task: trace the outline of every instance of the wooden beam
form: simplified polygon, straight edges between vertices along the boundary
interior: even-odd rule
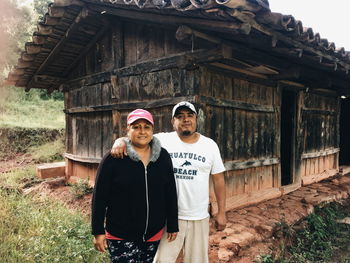
[[[49,15],[52,17],[57,17],[62,18],[65,13],[65,9],[64,7],[50,6],[48,10]]]
[[[32,61],[25,61],[21,58],[19,59],[18,60],[17,65],[16,67],[20,69],[23,69],[28,68],[33,64]]]
[[[209,62],[214,61],[218,61],[224,58],[224,52],[222,48],[212,49],[213,50],[202,49],[193,51],[189,51],[180,53],[174,55],[146,61],[133,65],[114,70],[113,74],[120,76],[129,76],[158,71],[173,68],[186,68],[190,66],[196,66],[197,64]]]
[[[50,53],[36,71],[33,75],[32,79],[28,82],[27,89],[31,89],[35,81],[34,82],[35,75],[37,75],[41,74],[44,69],[53,61],[64,47],[68,39],[76,33],[79,27],[79,23],[85,18],[87,17],[89,13],[87,9],[83,8],[81,12],[79,13],[74,22],[66,32],[65,34],[56,45],[53,50],[50,51]]]
[[[216,62],[214,63],[209,63],[213,66],[218,68],[222,68],[228,70],[237,72],[250,76],[257,78],[266,79],[268,79],[268,77],[262,74],[255,73],[248,70],[249,69],[244,69],[232,66],[233,65],[226,65],[228,64],[225,60],[225,63]]]
[[[7,79],[8,83],[11,83],[9,82],[14,83],[12,82],[16,83],[20,78],[20,75],[17,75],[12,72],[10,72]]]
[[[101,158],[97,158],[82,156],[66,153],[64,153],[64,157],[70,160],[86,163],[94,163],[98,164],[103,159]]]
[[[112,73],[111,71],[103,71],[105,72],[101,72],[93,74],[83,76],[76,79],[73,79],[66,82],[62,84],[65,88],[65,90],[69,90],[71,85],[79,86],[79,88],[85,86],[96,85],[94,84],[109,82],[111,77]]]
[[[275,68],[282,68],[290,66],[285,60],[268,55],[266,52],[262,52],[258,50],[252,48],[239,43],[226,40],[208,34],[191,28],[183,25],[178,28],[176,35],[178,41],[182,41],[194,35],[194,36],[215,44],[218,44],[232,48],[232,54],[231,58],[235,59],[248,60],[254,63],[263,65],[267,65],[271,66]]]
[[[300,72],[300,68],[292,68],[287,70],[283,70],[277,75],[273,75],[269,76],[269,79],[274,80],[297,80],[299,79],[301,74]]]
[[[232,10],[225,11],[233,17],[243,22],[248,23],[255,29],[280,41],[288,44],[300,50],[299,57],[305,51],[312,53],[319,57],[322,57],[334,63],[334,65],[341,65],[347,72],[350,68],[350,64],[346,63],[331,55],[329,55],[325,52],[309,46],[302,43],[292,38],[288,37],[283,34],[278,32],[259,24],[251,17],[246,15],[242,12],[236,9]]]
[[[211,56],[209,52],[204,50],[200,51],[199,49],[198,54],[191,52],[187,52],[178,54],[174,56],[159,59],[151,61],[144,62],[127,67],[115,70],[114,74],[121,76],[127,76],[140,74],[150,72],[166,69],[171,64],[167,63],[172,60],[176,60],[176,57],[180,58],[186,53],[190,56],[194,55],[196,58],[200,52],[204,53],[206,57]],[[106,82],[110,81],[111,76],[111,72],[102,72],[95,74],[91,75],[82,77],[78,79],[68,81],[65,86],[69,86],[69,84],[77,84],[80,86],[84,86],[92,85],[97,83]],[[294,82],[286,83],[280,80],[280,83],[285,83],[286,86],[292,86],[305,87],[300,84]],[[234,77],[242,78],[242,74],[234,74],[233,72],[229,72],[230,75],[234,75]],[[264,82],[263,85],[275,85],[275,82]],[[163,67],[153,66],[159,64],[163,64],[165,65],[164,69]],[[178,66],[178,63],[176,63],[171,66]],[[211,51],[215,54],[217,52],[214,50]],[[138,67],[145,68],[145,70],[142,70]],[[261,83],[261,81],[257,81],[257,83]],[[218,60],[221,56],[219,54]],[[224,71],[220,69],[220,72]],[[248,79],[251,80],[251,78]]]
[[[42,45],[37,44],[32,42],[27,42],[26,44],[25,42],[25,47],[26,53],[30,55],[34,55],[39,54],[42,50]]]
[[[242,161],[228,161],[224,163],[225,167],[227,171],[231,170],[235,170],[246,169],[256,167],[266,166],[278,164],[280,163],[279,158],[267,158],[265,159],[252,160]]]
[[[212,97],[202,96],[198,96],[198,100],[197,98],[198,103],[202,103],[210,105],[217,107],[221,107],[239,109],[249,111],[259,112],[272,113],[276,112],[276,110],[274,106],[264,105],[252,104],[238,101],[221,99],[216,98]]]
[[[34,61],[35,57],[35,55],[31,55],[23,51],[21,54],[21,59],[24,61]]]
[[[280,197],[282,194],[280,188],[276,187],[275,188],[271,188],[260,190],[253,192],[245,193],[234,195],[233,196],[226,199],[226,210],[238,209],[239,208],[244,207],[258,203],[264,201]],[[217,206],[216,202],[212,204],[213,208],[214,215],[217,211]]]
[[[111,22],[113,23],[112,34],[113,43],[112,46],[112,54],[114,62],[114,68],[120,68],[124,66],[125,60],[125,56],[124,37],[124,33],[123,24],[119,19],[115,19]]]
[[[314,152],[308,153],[303,153],[301,157],[303,158],[301,159],[305,159],[316,158],[321,157],[334,154],[340,152],[340,148],[334,148],[332,149],[328,149],[321,151]]]
[[[297,90],[301,90],[306,89],[306,86],[305,85],[294,81],[286,80],[280,80],[276,83],[278,83],[278,87],[288,87],[293,88]]]
[[[159,24],[168,24],[174,26],[179,26],[185,24],[190,25],[209,30],[218,31],[222,31],[234,33],[235,32],[248,34],[250,31],[250,26],[245,23],[239,23],[232,21],[212,20],[199,18],[195,18],[187,16],[174,15],[170,14],[165,15],[157,13],[152,13],[146,9],[142,9],[142,11],[118,8],[109,7],[107,8],[102,6],[94,5],[88,5],[88,8],[95,11],[100,13],[112,15],[120,17],[132,19],[133,21],[137,20],[142,21],[146,21]]]
[[[60,22],[60,18],[58,17],[54,17],[50,16],[47,12],[47,14],[45,14],[44,19],[44,23],[47,25],[51,26],[55,26]]]
[[[326,170],[323,172],[322,173],[305,176],[301,178],[302,180],[302,184],[303,186],[315,183],[320,181],[331,177],[337,175],[339,171],[336,169],[329,169],[331,170]]]
[[[308,92],[315,94],[321,95],[323,96],[334,97],[338,97],[339,95],[336,90],[325,89],[321,88],[315,88],[317,89],[312,89]]]
[[[95,44],[106,32],[109,28],[109,24],[107,20],[104,19],[103,22],[103,28],[98,31],[98,32],[93,38],[86,46],[83,51],[79,52],[79,56],[75,58],[75,59],[65,71],[63,74],[65,77],[81,60],[91,49]]]
[[[97,112],[101,112],[112,111],[114,106],[113,104],[109,104],[109,105],[98,106],[84,107],[78,107],[74,108],[66,109],[63,111],[67,114],[85,113]]]
[[[325,110],[310,108],[302,108],[302,111],[305,112],[313,114],[328,115],[336,115],[339,113],[335,111]]]
[[[107,71],[89,75],[85,76],[75,79],[67,81],[64,85],[70,85],[79,84],[79,86],[84,86],[93,85],[99,83],[109,82],[111,79],[111,75],[122,77],[137,75],[159,71],[172,68],[184,68],[191,67],[194,65],[211,61],[216,61],[222,59],[224,56],[224,50],[220,48],[210,50],[202,49],[193,51],[188,51],[169,56],[159,58],[145,61],[132,65],[120,68],[115,69],[111,71]]]
[[[11,72],[9,75],[18,75],[20,76],[25,74],[26,70],[27,69],[22,68],[19,68],[15,67]]]
[[[53,27],[47,25],[42,22],[40,22],[37,26],[37,30],[36,34],[37,33],[40,35],[51,35],[53,32]]]
[[[207,34],[193,29],[188,26],[184,25],[180,25],[182,26],[179,26],[176,32],[176,39],[181,42],[187,39],[191,38],[191,36],[195,36],[196,38],[200,38],[216,44],[222,44],[224,41],[221,39],[217,37],[213,36]]]
[[[254,77],[255,76],[245,74],[241,72],[232,71],[232,68],[229,69],[221,67],[217,67],[211,64],[208,63],[204,65],[204,66],[212,71],[229,76],[234,78],[246,80],[254,83],[261,84],[267,86],[273,87],[277,86],[277,83],[276,82],[271,80]]]
[[[176,97],[160,99],[148,101],[140,102],[128,102],[115,104],[113,105],[113,109],[118,110],[129,110],[137,108],[146,108],[144,109],[152,108],[156,108],[168,106],[172,106],[184,100],[192,102],[197,102],[197,100],[196,96],[182,96],[180,97]]]
[[[182,96],[180,97],[176,97],[159,99],[147,101],[139,102],[129,102],[115,103],[107,105],[99,106],[83,107],[79,107],[67,109],[63,110],[67,114],[88,113],[95,112],[99,112],[117,110],[129,110],[137,108],[144,108],[146,109],[163,107],[168,106],[172,106],[184,100],[198,103],[198,96]]]
[[[284,59],[278,58],[261,51],[243,45],[235,42],[225,40],[193,29],[187,26],[180,26],[177,31],[176,36],[179,41],[182,41],[189,38],[193,35],[198,38],[203,39],[212,43],[230,47],[232,50],[232,60],[236,59],[248,61],[258,64],[267,65],[275,69],[282,70],[281,74],[272,76],[268,79],[275,80],[281,80],[286,83],[291,80],[297,80],[302,78],[309,79],[314,84],[316,80],[323,79],[320,83],[332,82],[338,86],[345,87],[349,86],[347,82],[341,80],[337,77],[330,76],[329,73],[323,72],[320,75],[320,72],[311,68],[307,68],[301,64],[297,67]],[[293,82],[288,83],[288,84],[296,87],[305,88],[304,84]],[[230,64],[230,60],[231,59],[225,59],[225,64]],[[295,56],[298,56],[300,50],[295,52]],[[235,65],[234,61],[231,61],[231,65]],[[255,73],[253,68],[250,72]],[[317,88],[316,84],[311,87]],[[242,72],[243,74],[247,74],[249,72]],[[281,54],[285,55],[285,50]],[[310,66],[315,66],[314,63]]]
[[[34,75],[34,82],[47,82],[55,84],[60,83],[62,83],[64,80],[64,78],[57,77],[53,76],[45,75]]]

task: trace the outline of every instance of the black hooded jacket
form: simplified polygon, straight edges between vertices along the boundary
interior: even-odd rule
[[[105,155],[98,168],[92,202],[92,235],[105,234],[105,230],[114,236],[130,241],[145,241],[157,233],[167,224],[167,232],[178,232],[178,216],[176,187],[171,159],[167,151],[161,147],[158,139],[154,137],[152,141],[152,149],[151,158],[149,163],[146,168],[129,142],[127,142],[127,149],[128,155],[122,159],[113,158],[109,153]]]

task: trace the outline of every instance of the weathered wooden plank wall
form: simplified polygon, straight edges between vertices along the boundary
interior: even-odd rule
[[[205,117],[204,133],[215,140],[218,144],[228,172],[226,175],[228,207],[237,207],[243,196],[247,197],[251,193],[274,188],[280,186],[280,179],[278,159],[279,157],[279,116],[280,98],[278,89],[219,74],[203,67],[199,69],[200,79],[199,94],[206,97],[215,97],[219,103],[206,103],[204,97],[201,109]],[[241,199],[236,197],[241,195]]]
[[[92,76],[96,73],[108,71],[147,60],[182,52],[186,47],[177,44],[175,37],[176,28],[172,29],[159,29],[154,26],[114,20],[110,29],[71,73],[70,79],[80,79],[80,81],[73,81],[67,89],[65,96],[66,122],[66,151],[69,155],[67,172],[72,175],[86,173],[85,169],[95,169],[95,166],[89,167],[88,162],[95,162],[105,154],[111,147],[113,138],[125,135],[125,119],[131,109],[127,107],[114,110],[110,108],[103,110],[103,106],[120,103],[139,102],[182,95],[191,92],[185,89],[179,90],[179,82],[186,82],[186,71],[174,69],[116,79],[116,86],[108,81],[101,83],[85,85],[84,76]],[[171,130],[169,113],[172,107],[166,104],[161,108],[154,111],[157,124],[157,131]],[[102,111],[89,110],[97,106],[102,106]],[[94,174],[90,170],[89,174]]]
[[[72,155],[68,170],[75,174],[81,173],[85,162],[96,162],[111,147],[112,139],[126,134],[126,117],[129,112],[140,105],[149,109],[155,116],[155,131],[172,131],[170,111],[172,107],[181,97],[195,101],[199,110],[198,119],[198,130],[218,143],[223,158],[228,171],[226,177],[229,207],[237,207],[241,201],[247,203],[274,197],[282,192],[278,189],[281,185],[280,148],[280,125],[281,89],[249,81],[221,72],[203,64],[190,67],[178,65],[152,72],[136,72],[119,76],[95,78],[93,74],[105,72],[151,60],[166,57],[186,51],[190,51],[188,47],[176,41],[175,36],[176,28],[162,28],[149,25],[115,20],[106,35],[101,39],[72,73],[70,83],[65,95],[67,128],[67,153]],[[307,93],[300,97],[297,114],[298,124],[296,152],[296,170],[302,177],[337,168],[337,153],[335,149],[339,143],[337,127],[339,102],[334,98]],[[94,169],[97,167],[87,165],[84,169]],[[309,155],[319,151],[319,156]],[[325,154],[329,149],[331,153]]]
[[[158,27],[149,25],[129,22],[123,24],[124,40],[124,44],[125,66],[138,63],[146,60],[163,57],[168,55],[175,54],[188,49],[188,48],[179,44],[175,38],[176,28],[172,29],[166,28],[162,29]]]
[[[105,152],[107,152],[110,147],[112,140],[112,116],[110,111],[103,111],[101,112],[90,112],[71,114],[68,115],[67,130],[67,152],[75,155],[84,157],[101,158]],[[107,83],[105,84],[99,84],[71,90],[68,94],[69,99],[66,100],[66,107],[70,108],[85,107],[89,107],[99,105],[107,105],[111,103],[111,85]]]
[[[311,93],[304,93],[304,103],[302,108],[301,119],[303,130],[302,136],[303,150],[301,165],[301,177],[303,184],[308,184],[328,177],[335,174],[338,169],[339,143],[338,135],[339,107],[339,99],[334,97],[329,97]]]

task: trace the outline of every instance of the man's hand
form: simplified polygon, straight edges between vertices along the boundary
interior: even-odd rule
[[[212,177],[213,185],[216,198],[218,206],[218,213],[215,218],[215,224],[218,231],[225,229],[226,225],[226,212],[225,214],[226,208],[226,192],[224,175],[223,173],[219,173],[217,174],[213,174]]]
[[[167,239],[169,243],[170,242],[171,242],[175,240],[177,236],[178,233],[176,232],[172,232],[174,233],[168,233]]]
[[[111,151],[111,155],[116,158],[121,159],[125,156],[127,156],[126,145],[126,144],[123,138],[120,138],[116,139],[112,147]]]
[[[215,218],[215,225],[217,230],[220,231],[224,230],[226,226],[227,221],[226,216],[226,214],[224,213],[218,213]]]
[[[108,248],[107,243],[107,241],[105,235],[95,235],[93,241],[93,242],[95,249],[101,252],[106,252],[107,246]]]

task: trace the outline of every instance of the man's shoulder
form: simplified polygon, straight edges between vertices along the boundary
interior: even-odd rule
[[[177,136],[176,132],[159,132],[161,133],[157,133],[153,135],[158,138],[160,140],[162,140],[164,138],[168,138],[172,137]]]
[[[203,142],[204,142],[211,145],[217,145],[217,144],[213,139],[202,134],[200,134],[200,141]]]

